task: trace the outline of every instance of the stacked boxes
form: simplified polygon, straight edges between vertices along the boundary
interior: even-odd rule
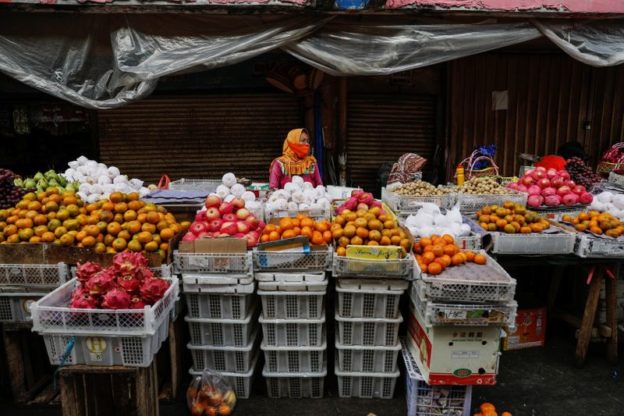
[[[322,398],[324,393],[324,381],[327,374],[327,352],[325,302],[327,287],[326,271],[331,263],[331,251],[329,247],[317,247],[316,249],[301,251],[254,251],[255,278],[258,282],[258,292],[262,305],[262,314],[259,320],[262,326],[263,337],[261,348],[265,357],[265,366],[262,374],[266,380],[269,398]]]
[[[517,307],[514,297],[516,282],[491,257],[487,257],[487,264],[483,266],[472,264],[451,268],[436,277],[423,273],[421,279],[412,283],[410,294],[410,310],[408,320],[408,334],[406,343],[425,381],[430,385],[495,385],[498,369],[501,328],[506,325],[514,326]]]
[[[343,398],[392,398],[397,380],[400,374],[397,367],[397,360],[401,347],[398,335],[399,327],[403,319],[399,311],[400,296],[408,286],[408,281],[393,279],[372,279],[340,278],[336,284],[337,297],[336,310],[336,353],[335,372],[338,379],[339,396]]]
[[[182,274],[183,291],[189,314],[184,318],[189,327],[190,339],[188,346],[193,359],[191,374],[201,374],[202,370],[207,369],[218,372],[231,383],[235,390],[238,398],[249,398],[259,356],[260,331],[257,322],[259,307],[255,294],[255,283],[253,279],[251,252],[247,252],[245,244],[234,239],[224,239],[224,241],[210,240],[195,242],[194,252],[175,252],[174,257],[176,269]],[[198,247],[198,243],[206,246]]]

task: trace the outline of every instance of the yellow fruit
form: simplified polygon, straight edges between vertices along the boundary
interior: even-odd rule
[[[143,250],[141,243],[138,240],[134,239],[135,240],[130,241],[127,246],[128,249],[134,252],[138,252]]]
[[[159,246],[157,242],[156,241],[152,241],[145,244],[145,250],[149,252],[154,252],[158,250],[159,248]]]

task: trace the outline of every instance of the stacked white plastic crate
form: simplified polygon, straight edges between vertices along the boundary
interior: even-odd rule
[[[400,325],[403,320],[399,310],[400,297],[409,284],[406,280],[412,277],[411,258],[384,261],[376,260],[350,259],[343,257],[335,257],[334,266],[334,277],[338,278],[336,284],[337,297],[336,310],[336,351],[335,372],[338,379],[338,391],[340,397],[375,398],[393,398],[397,380],[400,375],[397,364],[397,360],[401,347],[398,335]]]
[[[267,385],[268,396],[272,398],[322,398],[324,393],[324,383],[327,372],[327,353],[325,299],[327,291],[326,271],[331,265],[331,247],[325,247],[305,253],[254,251],[254,265],[255,277],[258,282],[258,293],[262,302],[262,314],[259,320],[262,326],[263,337],[261,348],[265,356],[265,366],[263,372]]]
[[[188,323],[190,334],[190,342],[188,346],[193,359],[192,374],[201,374],[202,370],[208,369],[218,372],[231,382],[239,398],[249,398],[259,356],[260,331],[257,321],[259,307],[255,294],[255,283],[253,279],[251,252],[229,253],[184,253],[176,252],[174,256],[176,269],[182,275],[183,291],[189,313],[184,319]]]

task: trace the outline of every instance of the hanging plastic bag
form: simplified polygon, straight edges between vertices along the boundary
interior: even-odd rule
[[[227,416],[231,415],[236,404],[236,394],[231,386],[220,374],[205,369],[202,374],[194,377],[187,390],[187,403],[192,416]]]

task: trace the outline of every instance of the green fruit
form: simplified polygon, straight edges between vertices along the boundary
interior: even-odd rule
[[[25,181],[24,182],[24,188],[30,189],[34,189],[37,188],[37,184],[36,180],[30,178]]]
[[[44,175],[40,172],[38,172],[34,175],[33,179],[36,181],[38,181],[44,179]]]

